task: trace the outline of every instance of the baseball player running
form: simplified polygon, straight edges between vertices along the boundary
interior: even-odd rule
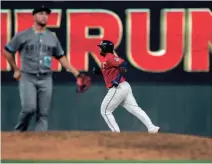
[[[30,28],[16,34],[12,39],[5,47],[5,54],[6,58],[14,71],[14,78],[19,81],[19,85],[20,95],[22,110],[20,113],[15,129],[17,131],[26,131],[28,127],[31,118],[34,113],[36,113],[36,122],[35,131],[46,131],[48,128],[48,116],[52,95],[52,76],[51,65],[52,57],[55,57],[61,64],[68,71],[72,72],[75,77],[77,82],[77,86],[80,91],[83,91],[83,87],[85,87],[81,81],[83,75],[74,68],[70,64],[65,55],[60,43],[58,39],[51,31],[46,28],[46,25],[48,20],[48,16],[52,11],[48,8],[43,6],[33,10],[32,15],[33,15],[34,25]],[[18,68],[14,59],[14,54],[18,51],[20,52],[21,60],[21,69]]]
[[[159,131],[159,127],[154,125],[151,121],[147,114],[139,107],[133,95],[131,87],[129,83],[125,80],[124,75],[127,71],[127,64],[124,60],[113,53],[114,51],[114,45],[111,41],[105,40],[104,40],[97,46],[100,47],[100,54],[103,58],[103,61],[101,65],[101,71],[95,68],[93,70],[95,74],[101,73],[102,72],[107,89],[108,87],[108,92],[103,101],[101,105],[101,114],[103,117],[108,126],[111,130],[113,132],[120,132],[119,126],[118,125],[112,113],[119,105],[123,106],[126,110],[135,116],[141,121],[144,123],[147,128],[149,133],[156,133]]]

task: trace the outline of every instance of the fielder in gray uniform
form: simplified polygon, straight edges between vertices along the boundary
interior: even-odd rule
[[[61,64],[61,65],[69,71],[73,73],[76,78],[80,78],[80,73],[74,68],[70,64],[66,57],[59,41],[55,35],[54,36],[52,32],[45,28],[48,20],[48,16],[51,12],[51,10],[42,6],[42,7],[34,9],[32,14],[33,16],[34,23],[33,27],[21,32],[17,33],[12,39],[5,47],[5,55],[9,63],[14,71],[14,78],[19,81],[20,94],[22,110],[19,116],[18,121],[15,127],[15,131],[26,131],[28,127],[31,118],[34,113],[36,113],[36,124],[35,131],[46,131],[48,128],[48,115],[51,102],[52,94],[52,80],[51,61],[54,56]],[[21,69],[18,68],[14,59],[14,54],[19,50],[21,57]]]

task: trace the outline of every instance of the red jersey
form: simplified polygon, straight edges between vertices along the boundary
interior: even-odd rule
[[[108,53],[104,58],[101,64],[101,69],[105,83],[107,88],[111,88],[112,86],[112,85],[111,81],[117,79],[115,78],[119,75],[120,71],[119,67],[124,61],[123,59],[114,55],[115,54]],[[120,83],[124,81],[126,80],[124,79],[126,78],[122,77],[121,76]]]

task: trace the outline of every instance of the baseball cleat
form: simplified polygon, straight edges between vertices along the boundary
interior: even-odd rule
[[[147,132],[154,134],[159,132],[160,131],[160,127],[156,126],[152,128]]]

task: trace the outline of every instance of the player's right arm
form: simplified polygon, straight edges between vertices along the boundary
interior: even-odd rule
[[[19,70],[19,69],[16,64],[13,54],[9,52],[6,50],[4,50],[4,52],[5,56],[11,67],[12,67],[14,71]]]
[[[98,67],[93,67],[92,70],[93,74],[98,75],[102,74],[102,72],[100,68]]]
[[[14,56],[17,51],[19,50],[20,46],[20,39],[18,34],[16,34],[7,44],[5,47],[4,52],[4,54],[8,62],[14,71],[14,77],[17,81],[20,77],[20,71],[17,65],[16,64]]]

